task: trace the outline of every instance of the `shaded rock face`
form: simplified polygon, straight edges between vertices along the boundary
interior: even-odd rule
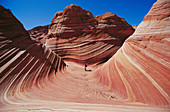
[[[46,43],[46,47],[47,46],[59,55],[64,59],[67,60],[71,60],[80,63],[87,63],[91,64],[96,63],[101,63],[107,61],[119,48],[127,37],[131,35],[134,31],[134,29],[121,17],[119,17],[112,13],[107,13],[100,16],[94,17],[93,17],[92,13],[76,5],[70,5],[65,8],[64,11],[57,12],[52,20],[51,24],[49,27]]]
[[[55,76],[56,72],[62,70],[65,66],[65,64],[63,60],[57,55],[49,49],[44,46],[43,44],[36,42],[32,40],[31,39],[27,31],[24,29],[22,24],[15,18],[11,12],[0,5],[0,97],[1,95],[0,103],[0,107],[2,107],[2,102],[4,103],[8,102],[9,103],[7,99],[13,97],[14,95],[24,93],[32,88],[33,86],[38,88],[44,84],[43,81],[46,80],[42,77],[47,77],[47,75],[49,79]]]
[[[100,68],[96,72],[96,78],[98,78],[99,82],[108,87],[108,90],[115,92],[116,96],[127,101],[132,102],[140,102],[146,104],[161,106],[169,106],[170,86],[170,74],[169,76],[170,70],[170,23],[169,25],[170,19],[170,0],[158,0],[153,6],[142,22],[137,28],[134,34],[127,39],[123,45],[113,57],[106,63]]]
[[[30,30],[28,30],[28,34],[29,33],[31,38],[34,40],[39,41],[41,43],[45,44],[46,40],[46,36],[48,32],[48,29],[49,25],[44,25],[46,26],[38,26]]]
[[[0,12],[1,19],[0,17],[1,21],[0,20],[1,24],[0,31],[1,31],[1,39],[7,37],[11,39],[15,39],[15,37],[20,36],[26,36],[23,38],[29,39],[29,35],[23,27],[23,25],[14,17],[9,9],[5,9],[4,7],[0,5],[0,9],[1,13]],[[2,37],[2,36],[6,36],[4,37]],[[14,19],[11,19],[12,18]],[[9,25],[6,25],[7,24]]]
[[[119,17],[115,14],[113,13],[108,12],[104,14],[96,17],[94,18],[98,21],[97,30],[101,31],[99,30],[101,30],[105,32],[114,37],[125,39],[129,36],[134,32],[133,28],[123,19],[125,18]]]

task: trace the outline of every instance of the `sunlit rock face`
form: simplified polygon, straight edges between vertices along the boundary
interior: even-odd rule
[[[86,63],[90,64],[106,62],[121,46],[125,39],[129,36],[134,32],[134,29],[121,17],[116,16],[114,13],[110,13],[108,12],[105,14],[95,17],[93,17],[92,13],[76,5],[70,5],[65,8],[64,11],[57,12],[54,16],[52,20],[51,24],[49,27],[48,33],[46,41],[46,46],[53,50],[55,52],[64,59],[74,61],[80,63]]]
[[[30,36],[32,39],[44,44],[45,44],[46,40],[47,32],[48,34],[48,29],[49,25],[44,25],[46,26],[38,26],[30,30],[28,30],[28,32],[30,35]]]
[[[169,10],[170,3],[169,0],[161,0],[155,3],[151,9],[133,35],[127,39],[123,45],[110,60],[101,65],[95,66],[95,64],[88,66],[86,71],[84,70],[84,66],[73,61],[64,61],[58,56],[43,44],[34,41],[30,39],[29,35],[18,20],[14,17],[10,11],[0,6],[0,111],[5,112],[40,111],[76,112],[74,111],[114,112],[170,112],[169,102],[170,86],[169,81],[170,79],[169,74],[170,68],[169,61],[170,57],[169,40]],[[92,50],[90,44],[85,48],[90,51]],[[71,51],[79,53],[74,49]],[[110,15],[114,17],[116,15],[112,14]],[[99,19],[103,17],[98,17]],[[58,39],[64,41],[63,39]]]
[[[53,78],[57,73],[57,71],[59,71],[65,67],[65,64],[62,59],[53,52],[47,48],[42,44],[34,41],[29,37],[29,35],[23,27],[23,26],[13,15],[10,11],[10,10],[3,8],[5,7],[0,6],[0,95],[1,97],[0,102],[0,107],[2,107],[2,103],[7,103],[7,104],[11,102],[10,99],[15,96],[21,97],[24,94],[29,91],[33,87],[39,88],[43,87],[43,85],[51,81]],[[13,98],[14,102],[18,100]]]
[[[114,92],[117,97],[124,100],[128,102],[138,102],[151,105],[164,106],[169,106],[170,84],[170,44],[170,0],[158,0],[153,6],[149,12],[145,17],[143,21],[137,28],[134,34],[127,39],[123,45],[113,57],[100,68],[96,72],[96,77],[100,83],[107,86],[110,91]]]
[[[138,25],[133,25],[131,26],[135,29],[137,29]]]

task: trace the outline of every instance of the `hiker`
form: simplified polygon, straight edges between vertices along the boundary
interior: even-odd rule
[[[85,64],[85,71],[87,71],[86,66],[87,68],[86,62]]]

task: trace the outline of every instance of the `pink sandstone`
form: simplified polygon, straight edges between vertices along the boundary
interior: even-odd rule
[[[104,64],[97,66],[93,64],[87,67],[92,72],[84,71],[83,66],[74,62],[73,60],[65,61],[44,45],[32,40],[19,21],[8,10],[1,6],[0,7],[0,97],[0,111],[4,112],[11,111],[59,111],[57,112],[66,111],[95,111],[100,112],[104,111],[111,112],[120,112],[118,111],[127,112],[127,111],[134,112],[170,112],[169,103],[170,85],[169,83],[170,79],[169,75],[170,69],[170,44],[169,40],[170,32],[169,21],[170,0],[158,0],[153,6],[133,35],[128,38],[120,49]],[[90,52],[88,57],[95,55],[91,55],[93,49],[90,50],[91,46],[82,48]],[[82,53],[82,51],[78,51],[78,49],[73,49],[72,52]],[[61,48],[65,49],[62,42]],[[99,50],[95,49],[95,54]],[[91,17],[91,13],[87,14]],[[104,55],[100,51],[98,53]],[[111,17],[116,15],[111,15]]]
[[[111,57],[113,56],[115,52],[119,49],[126,38],[131,35],[134,31],[134,29],[121,17],[116,16],[116,14],[107,12],[108,13],[95,17],[93,17],[92,13],[76,5],[70,5],[65,8],[64,11],[60,11],[55,14],[53,18],[49,27],[48,33],[46,41],[46,46],[50,48],[51,49],[65,60],[68,60],[73,61],[79,63],[97,64],[105,62]]]
[[[153,6],[149,12],[145,17],[143,21],[137,28],[134,34],[127,39],[123,45],[113,57],[106,63],[100,68],[96,72],[96,77],[99,82],[107,86],[109,91],[114,92],[117,97],[124,100],[128,102],[140,102],[145,104],[154,105],[165,106],[169,106],[170,84],[169,85],[170,79],[170,40],[169,42],[170,36],[170,26],[169,28],[170,16],[170,0],[158,0]]]

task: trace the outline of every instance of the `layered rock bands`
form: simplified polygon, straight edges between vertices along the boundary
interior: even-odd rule
[[[12,97],[16,95],[17,94],[23,93],[29,90],[32,86],[33,85],[41,88],[43,84],[43,82],[46,83],[52,79],[52,77],[55,77],[56,72],[59,71],[64,68],[66,64],[64,62],[61,58],[49,49],[42,44],[34,41],[29,37],[29,35],[18,20],[14,17],[10,10],[4,8],[4,7],[0,6],[0,89],[1,103],[7,101],[8,103],[7,99]]]
[[[106,63],[100,68],[96,72],[96,79],[103,84],[108,86],[108,89],[112,91],[121,98],[131,102],[141,102],[146,104],[159,105],[165,105],[169,106],[170,84],[170,74],[169,76],[170,70],[170,11],[169,13],[170,7],[170,0],[158,0],[153,6],[149,12],[145,17],[143,21],[137,28],[134,34],[127,39],[123,45],[113,57]]]
[[[108,21],[114,20],[115,24],[124,23],[126,22],[122,19],[114,14],[107,13],[101,16],[94,18],[91,13],[74,5],[69,6],[62,12],[58,12],[54,17],[48,31],[45,45],[31,39],[19,21],[14,17],[10,11],[0,6],[0,111],[60,111],[88,111],[127,112],[137,112],[169,112],[170,78],[170,22],[170,0],[158,0],[153,6],[142,22],[137,28],[133,35],[125,40],[122,47],[117,52],[113,50],[116,47],[111,47],[112,51],[108,51],[110,46],[120,45],[118,40],[123,40],[128,37],[121,36],[125,35],[129,25],[125,24],[125,30],[117,30],[112,24],[108,24]],[[115,54],[105,63],[97,66],[95,61],[108,56],[107,51],[110,53],[114,52]],[[83,62],[88,59],[93,59],[87,62],[95,64],[88,66],[85,71],[83,66],[76,62]],[[102,29],[105,25],[110,28],[106,29]],[[81,13],[74,13],[79,10],[81,9]],[[60,57],[56,54],[60,54],[65,60]],[[113,32],[117,34],[110,34]],[[78,33],[73,33],[75,31]]]
[[[76,5],[72,5],[68,6],[62,11],[57,12],[54,16],[48,28],[48,33],[42,33],[42,31],[46,30],[47,26],[41,27],[37,27],[29,31],[31,35],[35,37],[39,40],[43,42],[46,40],[46,46],[53,50],[54,52],[60,56],[65,60],[69,60],[74,61],[78,63],[85,63],[92,64],[96,63],[97,64],[105,62],[120,48],[125,39],[131,35],[134,31],[134,30],[131,25],[128,24],[124,19],[124,18],[116,16],[114,13],[110,13],[108,12],[105,14],[95,17],[93,17],[92,13]]]

